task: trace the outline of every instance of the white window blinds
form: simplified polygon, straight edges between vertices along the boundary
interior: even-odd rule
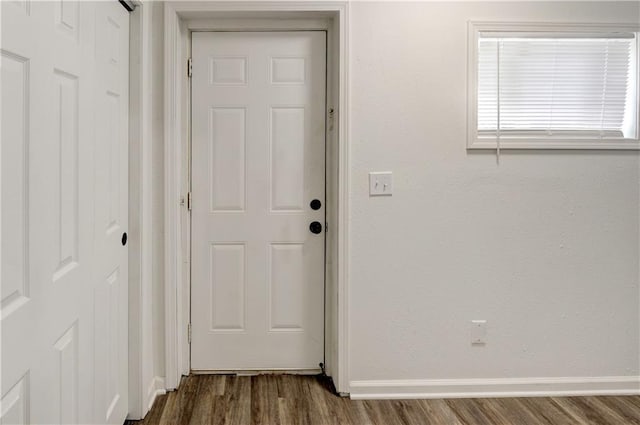
[[[594,35],[491,33],[481,33],[478,42],[477,109],[477,127],[479,134],[516,137],[520,136],[547,137],[612,138],[635,137],[637,116],[636,109],[636,81],[638,77],[634,64],[636,45],[636,34]]]

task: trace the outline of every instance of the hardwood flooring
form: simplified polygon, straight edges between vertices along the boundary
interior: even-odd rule
[[[316,425],[506,425],[623,425],[640,424],[640,396],[522,398],[356,401],[334,395],[330,384],[325,378],[314,376],[272,375],[246,376],[242,377],[219,375],[195,375],[184,378],[179,390],[158,397],[152,409],[143,421],[128,421],[126,425],[256,425],[260,424],[279,425],[311,424]]]

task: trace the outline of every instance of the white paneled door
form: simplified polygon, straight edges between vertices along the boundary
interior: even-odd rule
[[[237,370],[316,369],[323,360],[324,318],[325,180],[325,127],[326,33],[321,31],[298,32],[195,32],[192,41],[193,68],[192,87],[192,330],[191,365],[194,370]]]
[[[50,1],[26,1],[1,1],[1,180],[1,389],[0,424],[60,424],[99,423],[122,424],[127,412],[127,248],[122,243],[122,234],[127,231],[128,167],[128,13],[117,1],[99,2]]]

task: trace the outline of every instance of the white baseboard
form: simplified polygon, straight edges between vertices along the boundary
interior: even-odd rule
[[[352,399],[416,399],[439,398],[519,397],[552,396],[622,395],[640,395],[640,376],[611,376],[607,377],[577,377],[478,379],[397,380],[382,380],[350,381],[350,395]]]
[[[157,396],[166,393],[165,383],[165,379],[163,377],[155,376],[151,381],[148,387],[147,392],[145,407],[146,407],[145,415],[152,407],[155,400]]]

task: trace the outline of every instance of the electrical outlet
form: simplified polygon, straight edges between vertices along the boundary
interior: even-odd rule
[[[471,341],[472,345],[486,345],[486,328],[487,320],[471,320]]]

